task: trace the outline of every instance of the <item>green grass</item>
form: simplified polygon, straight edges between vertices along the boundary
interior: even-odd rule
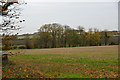
[[[17,39],[25,39],[27,37],[25,36],[18,36]],[[33,36],[29,36],[29,38],[33,38]]]
[[[61,77],[68,78],[90,78],[88,77],[78,73],[60,73],[61,75]]]
[[[112,36],[117,37],[118,36],[119,38],[120,35],[114,35]]]
[[[89,49],[93,52],[87,51],[88,50],[82,52],[82,53],[78,51],[78,53],[74,51],[74,53],[63,53],[45,54],[25,54],[9,56],[9,62],[10,60],[13,64],[9,63],[11,64],[6,63],[6,65],[3,65],[3,77],[7,77],[14,78],[12,77],[16,77],[20,76],[16,74],[20,74],[22,78],[29,77],[31,76],[29,75],[35,75],[31,77],[37,78],[41,76],[37,75],[38,74],[42,75],[47,78],[91,78],[89,77],[96,78],[103,78],[108,77],[113,78],[117,77],[118,67],[118,55],[116,52],[118,51],[113,50],[108,53],[107,49],[106,51],[96,52],[94,49],[96,48],[91,48],[93,49]],[[14,70],[12,70],[12,68],[17,68]],[[8,71],[9,69],[13,71]],[[73,50],[76,49],[75,47]],[[26,72],[25,73],[25,74],[22,73]],[[21,66],[21,71],[20,69]],[[15,76],[12,76],[13,75]]]

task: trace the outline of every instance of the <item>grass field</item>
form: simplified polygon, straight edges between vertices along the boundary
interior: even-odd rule
[[[15,50],[11,52],[24,52],[24,54],[18,55],[9,56],[9,61],[7,62],[3,62],[3,78],[42,78],[81,78],[114,78],[118,76],[118,46],[103,46],[99,47],[83,47],[69,48],[65,48],[47,49],[42,49],[24,50]]]

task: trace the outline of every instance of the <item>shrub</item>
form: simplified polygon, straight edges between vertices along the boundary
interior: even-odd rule
[[[10,50],[11,48],[11,46],[2,46],[2,50]]]
[[[24,45],[20,46],[17,48],[22,49],[26,49],[26,46]]]
[[[34,47],[34,43],[33,42],[29,43],[26,47],[28,49],[33,49]]]
[[[2,50],[8,50],[12,49],[12,45],[13,47],[12,43],[15,38],[16,40],[16,35],[5,35],[4,37],[3,35],[2,42]]]

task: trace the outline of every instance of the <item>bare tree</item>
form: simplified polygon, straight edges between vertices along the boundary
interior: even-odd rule
[[[39,38],[40,44],[41,46],[43,44],[45,48],[48,48],[48,45],[51,39],[51,33],[49,24],[47,24],[43,25],[39,30],[39,32],[40,40]]]
[[[78,26],[78,28],[80,35],[84,32],[85,32],[85,31],[84,27],[80,26]]]
[[[68,34],[71,29],[70,26],[66,25],[62,26],[64,27],[64,46],[66,46],[69,38],[68,39]]]
[[[51,26],[51,32],[53,40],[52,41],[52,47],[56,48],[57,40],[57,34],[59,26],[62,26],[60,24],[55,23],[51,24],[50,28]]]

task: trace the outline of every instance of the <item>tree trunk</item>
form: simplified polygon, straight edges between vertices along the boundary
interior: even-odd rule
[[[8,54],[3,54],[2,56],[2,60],[7,61],[8,59]]]

